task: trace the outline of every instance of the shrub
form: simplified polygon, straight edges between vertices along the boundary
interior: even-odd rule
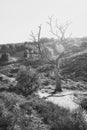
[[[10,56],[9,53],[3,53],[1,56],[0,60],[3,61],[8,61]]]
[[[83,98],[80,104],[83,109],[87,110],[87,98]]]
[[[49,64],[45,64],[43,65],[38,67],[37,70],[37,71],[41,73],[41,72],[45,72],[45,73],[49,72],[49,71],[54,69],[54,66]]]
[[[29,106],[32,106],[42,118],[45,125],[46,124],[50,126],[50,130],[87,130],[87,126],[85,120],[83,119],[82,112],[78,110],[77,112],[71,113],[70,114],[69,110],[67,110],[58,106],[53,104],[54,103],[44,101],[43,99],[38,99],[40,98],[36,99],[34,97],[34,100],[33,98],[29,104]]]
[[[13,94],[9,94],[11,93],[6,94],[6,92],[5,92],[1,94],[0,99],[0,123],[4,123],[4,125],[6,121],[6,125],[7,129],[12,130],[87,130],[87,126],[85,121],[84,120],[82,116],[82,112],[78,110],[75,112],[71,113],[67,110],[58,106],[53,104],[54,103],[48,102],[47,102],[43,99],[41,99],[37,96],[30,96],[29,100],[27,100],[23,96],[21,97],[19,95]],[[12,105],[12,108],[13,109],[9,109],[9,105],[10,106]],[[25,99],[23,100],[19,99],[23,97],[23,98]],[[12,100],[14,103],[12,104]]]
[[[37,80],[38,80],[36,72],[31,68],[28,70],[27,71],[26,67],[22,66],[18,72],[17,77],[17,82],[18,80],[17,86],[18,90],[24,95],[27,96],[28,94],[32,94],[33,92],[37,90],[38,86]]]
[[[27,102],[26,98],[22,97],[24,96],[20,96],[16,94],[13,94],[12,92],[12,94],[4,92],[0,95],[0,98],[0,129],[4,126],[1,126],[2,125],[6,126],[5,127],[5,129],[12,130],[49,130],[48,127],[48,125],[45,125],[42,120],[38,115],[36,116],[34,111],[33,113],[33,109],[32,106],[29,105],[27,110],[26,106],[26,102]],[[12,109],[9,109],[10,108]]]

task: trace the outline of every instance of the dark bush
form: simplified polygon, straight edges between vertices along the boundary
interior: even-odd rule
[[[83,109],[87,110],[87,98],[83,98],[80,104]]]
[[[38,81],[37,83],[38,78],[36,77],[38,77],[35,71],[31,68],[27,70],[26,67],[22,66],[24,67],[21,67],[19,71],[18,70],[17,79],[18,83],[17,84],[18,91],[20,91],[23,95],[27,96],[28,94],[32,94],[33,92],[37,90],[38,86]]]
[[[87,126],[85,121],[82,115],[81,109],[75,112],[70,113],[69,111],[65,109],[53,104],[54,103],[47,102],[43,99],[41,99],[37,96],[30,96],[28,101],[28,97],[27,100],[22,96],[16,95],[18,94],[12,94],[4,92],[0,96],[0,122],[6,124],[7,129],[12,130],[87,130]]]
[[[45,125],[42,120],[38,115],[35,115],[35,111],[33,110],[32,106],[28,105],[28,109],[27,106],[27,102],[26,104],[27,100],[26,101],[25,97],[17,95],[18,94],[13,93],[9,93],[3,92],[0,96],[0,127],[1,125],[0,130],[1,130],[2,127],[2,130],[4,125],[6,129],[3,130],[49,130],[48,127],[48,125]],[[31,95],[30,98],[31,96],[30,100],[32,100],[33,97]]]
[[[8,61],[10,56],[9,53],[3,53],[1,56],[0,61]]]

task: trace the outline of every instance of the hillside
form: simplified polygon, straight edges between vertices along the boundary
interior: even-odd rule
[[[76,38],[74,39],[69,39],[64,41],[63,44],[65,49],[59,65],[60,68],[59,71],[61,78],[61,82],[62,92],[58,92],[54,93],[56,87],[55,72],[54,74],[55,65],[54,67],[55,60],[54,58],[58,56],[58,53],[56,47],[58,43],[57,41],[46,41],[42,43],[46,48],[50,48],[53,52],[53,57],[49,51],[47,52],[49,56],[52,60],[51,61],[47,60],[44,56],[45,52],[43,47],[41,48],[43,53],[43,60],[38,53],[38,49],[34,43],[24,42],[26,43],[11,44],[1,45],[0,48],[0,129],[3,130],[87,130],[87,73],[87,38]],[[2,55],[3,53],[6,59],[2,60]]]

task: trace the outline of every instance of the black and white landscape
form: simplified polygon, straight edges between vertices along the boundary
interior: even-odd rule
[[[0,2],[0,130],[87,130],[87,31],[86,27],[87,21],[87,17],[86,0],[82,1],[82,0],[77,1],[73,0],[60,1],[58,0],[37,0],[37,2],[33,0],[6,0],[8,1],[2,0]]]

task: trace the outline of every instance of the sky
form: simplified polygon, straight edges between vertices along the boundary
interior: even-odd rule
[[[51,36],[52,37],[50,34],[49,27],[46,22],[48,21],[48,17],[53,16],[54,16],[55,20],[57,18],[59,24],[67,22],[65,21],[70,21],[71,23],[71,24],[68,31],[67,29],[67,34],[72,34],[72,37],[83,37],[87,36],[87,0],[0,0],[0,44],[5,43],[12,43],[28,41],[30,40],[30,33],[31,31],[36,32],[38,29],[38,27],[41,23],[42,25],[42,31],[41,35],[45,37]]]

